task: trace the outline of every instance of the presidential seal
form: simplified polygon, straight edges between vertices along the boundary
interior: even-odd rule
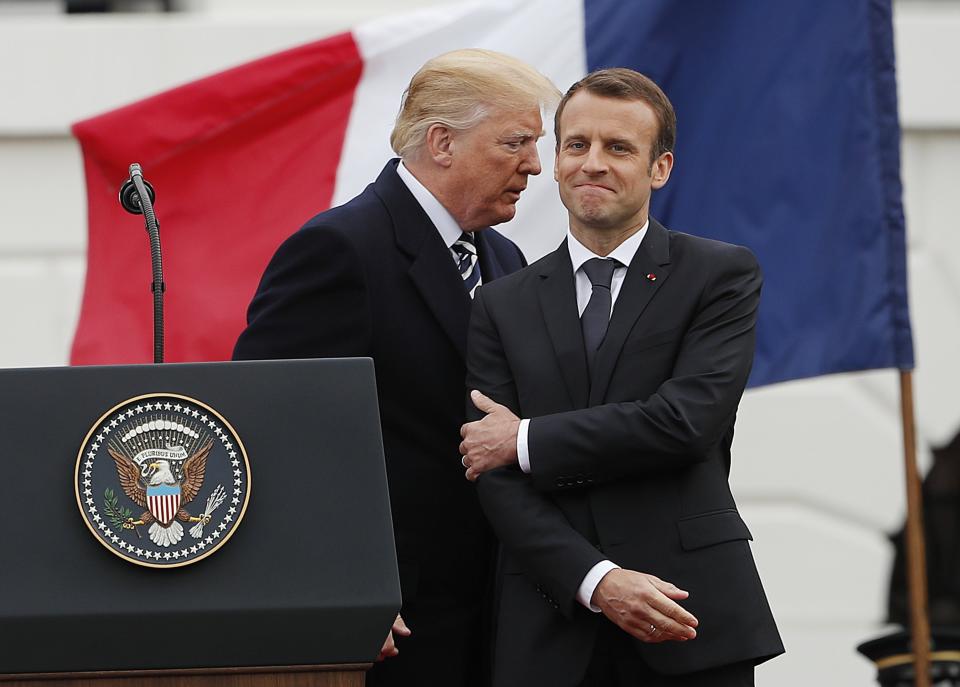
[[[113,553],[135,564],[158,568],[180,567],[199,561],[215,552],[230,538],[245,513],[250,493],[250,471],[247,457],[241,441],[227,421],[219,413],[199,401],[172,393],[142,395],[123,402],[104,414],[92,427],[79,450],[75,476],[76,499],[85,522],[96,538]]]

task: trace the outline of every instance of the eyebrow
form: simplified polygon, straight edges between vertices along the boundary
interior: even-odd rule
[[[501,138],[505,139],[518,139],[539,138],[545,135],[545,132],[542,128],[538,133],[528,130],[512,132],[513,133],[506,134]]]

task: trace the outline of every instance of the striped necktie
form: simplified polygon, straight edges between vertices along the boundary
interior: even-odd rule
[[[470,297],[473,298],[474,293],[481,280],[480,268],[477,251],[472,233],[463,232],[460,237],[450,248],[457,265],[467,291]]]

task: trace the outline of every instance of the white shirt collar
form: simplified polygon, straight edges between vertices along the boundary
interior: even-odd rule
[[[397,174],[423,209],[439,233],[446,246],[451,247],[461,236],[462,230],[452,216],[426,187],[411,173],[401,161],[397,166]]]
[[[607,257],[617,259],[623,266],[629,266],[641,244],[649,226],[649,218],[640,229],[614,249]],[[575,238],[568,228],[567,237],[567,244],[574,273],[578,271],[587,260],[599,257]]]

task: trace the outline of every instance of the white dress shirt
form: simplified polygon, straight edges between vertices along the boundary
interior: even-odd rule
[[[577,240],[568,229],[567,243],[575,279],[578,313],[582,315],[592,294],[592,283],[581,266],[592,258],[601,258]],[[622,243],[606,257],[617,260],[620,264],[614,270],[611,285],[611,315],[629,266],[647,231],[649,224],[649,219],[638,231]],[[595,612],[600,612],[599,608],[591,604],[594,591],[604,576],[611,570],[620,567],[608,560],[604,560],[595,565],[586,575],[581,583],[576,596],[578,602]],[[531,419],[523,419],[520,423],[517,439],[517,447],[518,461],[522,471],[528,474],[531,470],[531,465],[527,438]]]
[[[459,256],[452,251],[452,247],[460,238],[463,231],[450,213],[436,198],[406,167],[402,161],[397,166],[397,174],[423,209],[436,228],[445,244],[450,250],[451,256],[456,264],[459,260]],[[478,284],[482,283],[482,272]]]

